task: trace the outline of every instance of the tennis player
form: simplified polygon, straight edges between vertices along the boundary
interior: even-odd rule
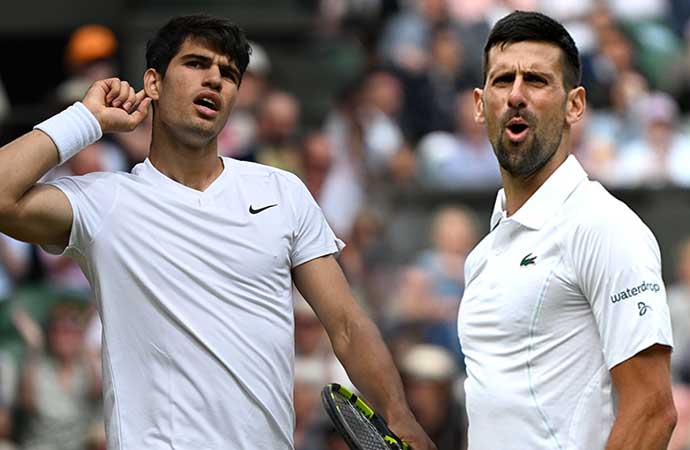
[[[342,247],[303,184],[291,173],[217,156],[217,137],[232,109],[251,51],[241,30],[227,20],[202,16],[173,18],[148,44],[144,89],[137,94],[128,83],[114,78],[96,82],[81,101],[0,150],[0,228],[2,232],[76,258],[91,283],[103,323],[105,417],[109,449],[246,450],[293,449],[293,316],[291,291],[293,280],[327,329],[334,349],[358,389],[388,417],[392,429],[418,449],[435,448],[407,408],[398,374],[376,328],[357,305],[334,257]],[[35,184],[42,175],[109,131],[133,130],[144,118],[153,103],[153,136],[149,158],[130,173],[101,173],[59,179],[51,184]]]
[[[590,181],[577,160],[570,154],[570,128],[584,116],[586,105],[585,91],[580,85],[579,53],[570,35],[559,23],[539,13],[515,12],[495,23],[484,50],[484,87],[474,91],[476,120],[487,125],[488,135],[501,168],[504,189],[499,191],[491,221],[491,231],[468,256],[465,269],[466,288],[459,312],[459,332],[467,368],[466,387],[470,450],[665,450],[677,416],[672,402],[669,365],[672,342],[669,314],[661,274],[659,249],[653,234],[628,207],[610,195],[600,184]]]

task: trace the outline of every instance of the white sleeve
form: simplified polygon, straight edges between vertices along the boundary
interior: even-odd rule
[[[580,288],[591,306],[602,343],[602,350],[609,369],[632,357],[641,351],[655,344],[673,346],[669,311],[662,277],[659,247],[652,233],[632,211],[621,206],[608,214],[578,228],[571,241],[574,267]]]
[[[290,257],[293,268],[313,259],[327,255],[339,253],[345,246],[344,242],[337,238],[325,218],[320,208],[303,183],[295,176],[289,183],[291,199],[296,222],[293,237],[293,243]]]
[[[103,226],[105,220],[115,206],[119,190],[117,180],[117,175],[113,173],[102,173],[98,172],[76,177],[62,177],[47,183],[60,189],[68,197],[73,213],[73,219],[68,246],[64,249],[52,246],[43,247],[47,252],[53,254],[62,254],[70,256],[84,255],[86,250]]]

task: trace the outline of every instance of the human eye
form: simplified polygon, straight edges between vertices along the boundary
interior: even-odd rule
[[[510,74],[502,74],[495,76],[492,82],[493,86],[503,86],[512,83],[514,79],[514,76]]]
[[[228,79],[233,82],[233,83],[238,84],[239,80],[239,74],[233,69],[229,67],[222,67],[221,69],[221,73],[222,77]]]
[[[548,84],[546,78],[540,75],[536,74],[526,74],[524,77],[525,82],[536,85],[538,85],[542,86]]]

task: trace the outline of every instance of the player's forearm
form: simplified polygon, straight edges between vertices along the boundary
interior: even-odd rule
[[[23,195],[43,176],[58,163],[58,154],[56,146],[46,134],[38,130],[34,130],[0,148],[0,218],[14,215],[19,202]]]
[[[677,419],[676,412],[672,403],[659,404],[655,402],[640,402],[636,407],[619,407],[618,414],[607,443],[605,450],[666,450]]]
[[[410,414],[405,397],[401,380],[392,358],[378,330],[371,320],[366,320],[351,321],[340,336],[333,341],[334,351],[346,370],[351,380],[373,407],[383,415],[388,421],[395,421],[401,416]]]

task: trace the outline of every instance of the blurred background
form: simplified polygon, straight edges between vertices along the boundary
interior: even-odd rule
[[[358,0],[113,0],[104,3],[87,0],[29,0],[2,5],[0,28],[0,146],[30,130],[33,125],[79,99],[93,80],[119,75],[141,89],[144,69],[144,45],[153,32],[174,15],[201,12],[229,17],[246,29],[254,51],[235,109],[219,140],[221,154],[280,167],[301,176],[333,228],[348,244],[339,260],[358,299],[379,325],[401,371],[411,407],[440,450],[462,450],[467,446],[462,384],[464,369],[455,323],[464,285],[463,264],[468,252],[486,232],[500,177],[485,131],[472,118],[472,88],[482,85],[482,47],[493,23],[514,9],[543,11],[563,22],[574,37],[581,53],[589,106],[585,120],[575,129],[573,151],[588,173],[633,208],[655,233],[660,244],[676,343],[673,359],[674,394],[680,418],[670,449],[690,450],[690,37],[690,2],[686,0]],[[105,448],[100,399],[100,327],[86,281],[75,263],[0,235],[0,449],[84,450]],[[323,329],[305,302],[296,294],[295,442],[297,450],[345,449],[320,408],[319,390],[327,381],[348,384],[347,377],[332,353]],[[48,176],[78,175],[101,170],[127,170],[147,157],[151,124],[145,123],[133,133],[106,136]]]

